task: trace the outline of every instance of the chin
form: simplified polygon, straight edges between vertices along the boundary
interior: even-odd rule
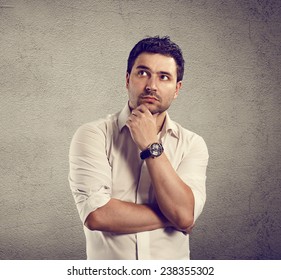
[[[156,107],[152,104],[148,103],[141,103],[146,106],[151,113],[152,114],[160,113],[159,112],[159,108],[154,108]]]
[[[148,108],[152,115],[156,114],[160,114],[164,112],[164,110],[158,109]]]
[[[137,106],[144,105],[146,106],[151,113],[153,115],[159,113],[159,114],[165,111],[165,109],[157,107],[155,104],[146,102],[138,102]]]

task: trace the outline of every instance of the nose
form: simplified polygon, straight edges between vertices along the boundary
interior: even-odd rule
[[[156,77],[153,77],[153,74],[147,81],[146,87],[146,91],[150,92],[154,91],[153,92],[157,91],[157,84]]]

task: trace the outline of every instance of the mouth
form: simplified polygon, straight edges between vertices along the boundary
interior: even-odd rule
[[[157,101],[158,101],[160,100],[153,96],[144,96],[140,98],[142,99],[140,100],[142,100],[149,103],[153,103]]]

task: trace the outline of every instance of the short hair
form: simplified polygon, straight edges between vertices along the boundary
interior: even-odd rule
[[[128,58],[127,65],[127,72],[130,74],[136,59],[140,54],[145,52],[150,53],[160,54],[166,56],[174,58],[177,66],[177,83],[183,79],[184,71],[184,61],[183,57],[182,52],[179,46],[170,40],[169,36],[160,37],[158,36],[153,37],[148,37],[143,39],[136,44],[131,51]]]

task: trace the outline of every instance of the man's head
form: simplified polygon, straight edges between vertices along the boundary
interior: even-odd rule
[[[131,51],[128,58],[127,67],[127,72],[130,74],[135,61],[140,54],[145,52],[146,53],[160,54],[166,56],[171,57],[175,60],[177,67],[177,82],[182,81],[184,73],[184,61],[181,50],[178,45],[171,41],[168,36],[162,37],[156,36],[154,37],[149,37],[142,40],[137,43]]]
[[[130,109],[134,109],[141,104],[145,104],[152,114],[158,114],[166,111],[170,106],[173,100],[177,98],[180,89],[182,85],[182,81],[184,68],[184,62],[180,48],[167,37],[162,38],[156,37],[152,37],[141,40],[132,50],[129,56],[127,73],[126,78],[126,86],[128,90],[129,102]]]

